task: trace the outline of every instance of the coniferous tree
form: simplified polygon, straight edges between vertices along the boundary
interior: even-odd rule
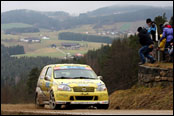
[[[37,67],[35,68],[34,68],[30,71],[28,80],[27,81],[27,86],[28,94],[32,94],[32,96],[34,92],[35,94],[35,90],[36,88],[37,82],[40,72],[40,71]]]
[[[166,14],[164,12],[163,16],[158,16],[154,18],[154,22],[156,23],[158,31],[158,34],[161,34],[162,32],[161,27],[160,29],[160,25],[165,23],[167,20]]]
[[[170,19],[169,23],[173,28],[173,15]]]

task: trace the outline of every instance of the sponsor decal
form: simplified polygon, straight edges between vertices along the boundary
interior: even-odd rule
[[[69,69],[82,69],[93,70],[89,67],[79,66],[58,66],[60,67],[55,67],[54,70]]]
[[[45,86],[48,88],[49,88],[50,84],[50,82],[46,82]]]
[[[68,97],[68,95],[64,94],[60,94],[56,96]]]
[[[78,84],[78,86],[90,86],[87,84]]]

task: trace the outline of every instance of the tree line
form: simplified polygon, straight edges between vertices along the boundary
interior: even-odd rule
[[[63,32],[58,35],[59,40],[67,40],[78,41],[82,41],[95,42],[106,43],[111,44],[113,39],[113,38],[108,37],[106,36],[102,36],[90,35],[77,33],[69,32]]]
[[[19,45],[10,47],[5,47],[2,43],[1,45],[1,55],[4,56],[4,55],[7,56],[21,54],[25,54],[24,47]]]
[[[33,27],[26,27],[24,28],[15,28],[7,29],[5,30],[5,34],[13,34],[26,33],[33,33],[40,32],[39,28]]]

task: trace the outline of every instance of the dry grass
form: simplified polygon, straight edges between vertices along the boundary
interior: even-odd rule
[[[143,65],[153,67],[168,68],[172,68],[173,70],[173,63],[167,63],[157,62],[153,64],[147,63]]]
[[[110,95],[110,109],[143,109],[160,110],[172,110],[173,108],[173,87],[168,87],[164,88],[160,87],[147,88],[143,87],[134,87],[134,88],[126,90],[122,90],[116,91]]]
[[[6,110],[12,110],[10,109],[18,110],[25,109],[23,110],[28,109],[36,109],[35,106],[35,104],[26,104],[28,105],[24,104],[16,104],[18,105],[14,104],[1,104],[1,109]]]

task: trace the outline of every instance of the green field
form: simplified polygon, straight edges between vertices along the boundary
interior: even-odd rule
[[[42,29],[41,32],[35,33],[23,33],[16,35],[7,34],[1,33],[1,43],[5,45],[6,46],[11,46],[20,45],[24,46],[24,49],[26,54],[16,55],[13,56],[16,57],[20,57],[25,56],[29,57],[46,56],[52,57],[63,58],[66,56],[66,53],[71,53],[69,54],[74,55],[78,53],[85,54],[89,50],[97,49],[101,47],[102,43],[87,42],[79,41],[75,41],[59,40],[58,38],[58,34],[62,32],[80,32],[78,33],[89,30],[92,30],[87,32],[95,33],[94,32],[89,25],[85,26],[84,26],[70,30],[53,31]],[[61,47],[61,43],[65,43],[63,42],[78,43],[82,46],[81,48],[76,50],[72,50],[62,49],[63,53],[59,51],[54,48],[50,48],[51,44],[55,44],[58,46],[56,47]],[[31,37],[35,37],[42,38],[43,36],[47,36],[51,39],[47,40],[42,40],[41,38],[41,43],[28,43],[20,42],[19,40],[22,38]],[[8,42],[4,40],[13,40],[9,42]]]
[[[19,28],[32,27],[32,25],[21,23],[10,23],[6,24],[1,24],[1,29],[4,30],[10,29],[13,28]]]
[[[130,23],[126,23],[125,25],[124,23],[120,29],[120,31],[128,31],[129,27],[130,29],[131,24]]]

